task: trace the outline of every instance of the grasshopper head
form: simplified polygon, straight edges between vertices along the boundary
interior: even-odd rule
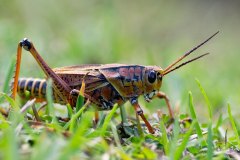
[[[162,82],[163,74],[164,73],[162,68],[161,68],[157,66],[147,66],[145,72],[145,79],[144,92],[144,96],[147,101],[150,101],[153,97],[159,90],[161,86]]]

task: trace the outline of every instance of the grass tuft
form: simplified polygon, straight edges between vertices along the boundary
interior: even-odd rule
[[[228,107],[229,118],[232,125],[235,136],[230,138],[226,137],[228,145],[225,145],[224,139],[218,131],[223,127],[223,122],[221,114],[214,129],[212,129],[214,122],[210,121],[206,124],[202,124],[198,119],[193,103],[192,93],[189,91],[189,107],[192,123],[185,113],[175,117],[174,123],[170,123],[169,116],[159,115],[159,120],[149,120],[152,125],[156,130],[155,135],[141,133],[148,133],[140,120],[136,120],[134,125],[130,125],[124,108],[121,109],[120,116],[117,111],[118,107],[116,104],[106,116],[102,115],[97,126],[93,126],[92,119],[95,112],[89,111],[85,112],[89,101],[82,105],[79,110],[73,109],[67,104],[67,112],[66,116],[70,118],[69,121],[62,121],[57,118],[57,111],[53,103],[46,108],[47,111],[39,112],[39,119],[37,122],[27,116],[35,114],[31,110],[24,107],[20,109],[19,105],[12,99],[4,93],[0,93],[8,103],[14,106],[7,119],[2,114],[0,117],[0,128],[2,133],[0,136],[0,153],[4,152],[1,158],[5,159],[17,156],[21,159],[31,158],[32,159],[51,159],[71,159],[75,158],[86,159],[88,158],[95,159],[110,157],[112,159],[160,159],[168,157],[170,159],[187,159],[191,158],[204,159],[211,159],[214,157],[222,158],[233,153],[228,151],[229,147],[234,147],[239,148],[239,140],[237,128],[231,113],[230,104]],[[126,129],[124,134],[120,132],[119,128],[123,124],[116,125],[123,116]],[[33,100],[26,103],[25,106],[29,107],[35,101]],[[50,121],[45,119],[44,116],[49,116]],[[50,96],[48,100],[51,104],[52,100]],[[48,90],[48,95],[51,95],[51,91]],[[208,135],[205,142],[205,134]],[[22,146],[28,146],[26,150]],[[23,113],[19,112],[24,109]],[[141,130],[136,128],[141,127]],[[13,152],[6,152],[9,150]],[[27,152],[28,154],[21,154]]]

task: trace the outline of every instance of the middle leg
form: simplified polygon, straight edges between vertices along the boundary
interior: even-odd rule
[[[146,118],[143,113],[143,111],[138,103],[137,98],[132,98],[130,101],[134,108],[136,113],[137,113],[137,115],[141,116],[141,117],[146,125],[150,133],[154,134],[155,132],[153,128]]]

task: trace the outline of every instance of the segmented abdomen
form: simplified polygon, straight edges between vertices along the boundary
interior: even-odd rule
[[[18,86],[17,91],[20,97],[28,99],[31,99],[36,98],[37,103],[38,102],[41,102],[46,101],[46,92],[47,84],[46,79],[28,78],[19,78],[18,82]],[[64,104],[66,103],[60,98],[62,97],[58,96],[56,92],[52,89],[53,95],[53,100],[55,103]]]
[[[85,94],[89,96],[91,102],[95,103],[98,107],[96,108],[99,110],[108,110],[112,109],[113,105],[116,103],[120,104],[119,105],[123,104],[126,100],[125,98],[121,96],[115,88],[110,84],[103,86],[90,91],[86,91]],[[47,83],[45,79],[25,78],[19,78],[17,91],[20,97],[24,98],[25,99],[31,99],[36,98],[36,102],[41,102],[46,101],[46,95]],[[62,100],[60,96],[52,89],[53,95],[53,101],[56,103],[62,104],[66,105],[66,102]],[[75,86],[74,89],[80,90],[81,86]],[[77,96],[76,99],[72,99],[77,102]]]
[[[44,100],[46,95],[46,88],[47,84],[45,79],[26,78],[20,78],[18,81],[18,86],[17,91],[18,93],[21,97],[28,98],[25,96],[29,96],[29,98],[33,98],[42,99]]]

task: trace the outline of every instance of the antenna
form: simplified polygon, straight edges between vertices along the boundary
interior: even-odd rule
[[[199,48],[211,39],[220,32],[218,31],[215,33],[207,39],[192,49],[184,54],[184,55],[180,57],[175,61],[167,67],[164,69],[164,74],[162,75],[166,75],[166,73],[170,73],[171,72],[167,72],[172,69],[172,67],[176,66],[175,65],[186,57]],[[204,55],[197,57],[187,62],[189,63],[193,61],[202,57]],[[180,68],[180,66],[184,66],[182,64],[177,68]],[[176,67],[174,70],[177,69]]]
[[[176,67],[169,70],[165,72],[164,70],[163,76],[164,75],[165,75],[179,68],[180,68],[185,65],[192,62],[205,56],[211,53],[206,53],[204,54],[203,54],[190,60],[183,63],[177,66]]]

